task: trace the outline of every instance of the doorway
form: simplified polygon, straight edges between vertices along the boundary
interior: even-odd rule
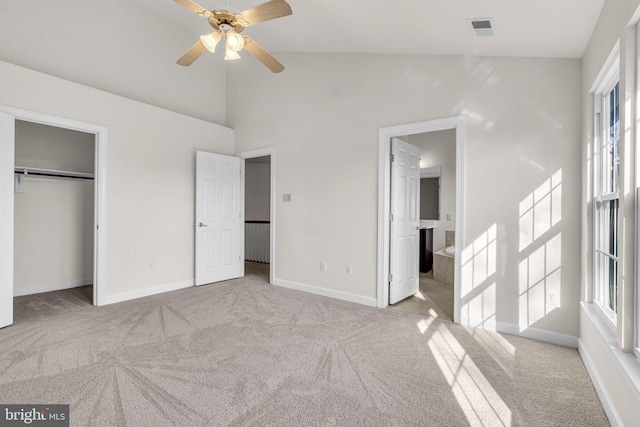
[[[453,259],[452,267],[453,273],[453,321],[459,323],[460,297],[460,262],[461,246],[463,241],[464,208],[463,204],[464,180],[464,116],[447,118],[415,123],[380,129],[379,150],[379,168],[378,245],[377,296],[378,307],[383,308],[389,305],[389,289],[392,281],[390,262],[390,256],[393,251],[393,242],[390,237],[391,221],[391,202],[392,198],[391,181],[391,139],[400,137],[406,141],[411,139],[419,140],[418,135],[429,134],[444,131],[450,131],[451,141],[455,148],[455,207],[452,212],[443,212],[444,205],[439,207],[439,214],[444,216],[444,223],[438,235],[438,250],[443,250],[452,245]],[[446,214],[450,215],[451,220],[455,219],[455,232],[448,236],[452,244],[445,247],[447,226],[446,221]],[[429,175],[434,174],[437,165],[430,165],[429,169],[425,168],[424,173]],[[421,222],[420,228],[428,229],[427,225]],[[416,262],[416,268],[420,265]]]
[[[243,241],[245,268],[245,274],[259,278],[273,285],[274,280],[275,262],[275,147],[238,153],[238,157],[245,159],[244,190],[244,236]]]
[[[103,305],[105,300],[104,284],[106,269],[106,187],[107,139],[107,128],[102,126],[6,106],[0,106],[0,272],[0,328],[13,323],[14,269],[14,230],[15,226],[14,215],[14,192],[16,188],[15,171],[15,148],[16,120],[91,134],[95,143],[94,162],[94,185],[92,229],[93,233],[93,259],[88,262],[94,265],[91,280],[93,284],[92,301],[93,305]]]
[[[418,288],[412,291],[409,296],[391,305],[394,310],[452,321],[453,315],[454,262],[456,219],[455,213],[456,201],[456,159],[455,128],[403,136],[399,138],[419,150],[419,238],[419,263]],[[390,297],[390,304],[395,301]],[[396,166],[395,160],[391,168]]]
[[[15,120],[15,173],[14,206],[14,296],[29,295],[93,285],[93,240],[94,160],[95,136],[91,134],[19,120]],[[91,288],[80,294],[87,302],[92,303]]]

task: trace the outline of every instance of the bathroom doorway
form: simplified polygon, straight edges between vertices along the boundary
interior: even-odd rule
[[[407,135],[399,138],[420,149],[419,214],[419,285],[418,292],[388,307],[399,311],[453,321],[455,233],[456,227],[456,134],[456,129],[443,130]]]
[[[394,252],[393,241],[389,234],[394,217],[391,211],[392,189],[391,140],[397,138],[420,150],[420,218],[416,225],[419,230],[420,242],[415,265],[419,272],[419,286],[417,292],[391,306],[397,310],[459,322],[459,311],[460,249],[462,242],[463,214],[464,164],[464,117],[454,117],[380,129],[379,215],[378,246],[378,306],[382,308],[389,306],[390,287],[393,286],[394,264],[389,260]]]

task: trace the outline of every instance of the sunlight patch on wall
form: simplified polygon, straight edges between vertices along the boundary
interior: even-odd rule
[[[462,250],[461,257],[461,294],[466,295],[471,291],[483,283],[496,272],[497,236],[497,225],[493,224],[475,240]]]
[[[520,203],[519,210],[520,238],[519,249],[521,252],[538,239],[555,225],[561,221],[562,178],[562,171],[559,170],[554,174],[535,190],[524,198]]]
[[[495,276],[497,269],[497,225],[493,224],[469,245],[462,250],[461,257],[461,285],[462,305],[461,312],[463,324],[479,327],[487,327],[495,330],[496,304],[496,287]]]
[[[467,320],[467,325],[474,327],[483,327],[494,331],[496,327],[496,283],[494,282],[487,286],[480,292],[463,305],[463,310]]]
[[[429,341],[429,347],[438,365],[449,385],[460,407],[464,413],[470,425],[495,426],[510,426],[512,419],[511,411],[460,344],[446,327],[441,325],[434,333]]]
[[[561,252],[562,246],[561,233],[559,233],[519,263],[519,323],[521,332],[557,308],[561,307]]]

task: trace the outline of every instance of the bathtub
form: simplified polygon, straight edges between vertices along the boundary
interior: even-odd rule
[[[455,246],[450,246],[434,252],[433,275],[434,280],[452,289],[454,286],[454,260]]]

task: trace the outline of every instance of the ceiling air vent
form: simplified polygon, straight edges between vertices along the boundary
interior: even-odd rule
[[[480,18],[476,19],[469,19],[468,21],[473,33],[476,37],[480,37],[493,36],[494,34],[494,27],[493,18]]]

